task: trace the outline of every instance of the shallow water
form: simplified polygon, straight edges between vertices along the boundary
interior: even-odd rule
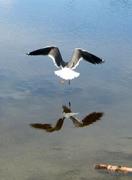
[[[0,0],[0,52],[1,56],[0,61],[0,152],[0,179],[5,180],[56,180],[60,179],[69,180],[73,179],[80,180],[114,179],[127,180],[132,178],[130,175],[117,175],[100,172],[94,169],[95,163],[108,163],[122,165],[132,166],[132,133],[131,129],[132,125],[131,113],[132,103],[132,66],[131,55],[132,41],[131,37],[132,27],[131,19],[132,15],[132,0],[101,0],[103,1],[95,0],[84,1],[78,0],[58,0],[57,2],[52,0],[45,1],[25,0]],[[96,55],[105,59],[105,63],[100,65],[94,65],[81,62],[77,70],[81,73],[80,77],[72,81],[70,85],[66,82],[62,85],[59,78],[54,75],[55,67],[48,57],[29,57],[25,55],[28,51],[53,44],[59,47],[65,60],[71,57],[72,52],[75,47],[81,47]],[[65,119],[62,129],[51,133],[41,130],[32,128],[29,124],[36,123],[48,123],[55,124],[58,119],[62,117],[62,105],[68,105],[70,101],[72,112],[78,112],[80,119],[93,112],[103,112],[104,114],[101,120],[89,126],[81,128],[76,128],[70,119]]]

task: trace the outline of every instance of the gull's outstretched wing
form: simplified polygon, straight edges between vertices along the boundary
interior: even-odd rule
[[[77,118],[73,116],[70,117],[70,118],[75,126],[78,127],[82,127],[87,126],[94,123],[95,122],[99,120],[100,120],[100,119],[103,115],[103,113],[101,112],[95,112],[91,113],[81,120],[80,120]]]
[[[104,62],[102,59],[86,51],[82,49],[76,48],[73,53],[71,61],[69,61],[69,64],[68,62],[67,67],[74,69],[78,66],[81,59],[85,59],[84,60],[93,64],[100,64]]]
[[[40,49],[35,50],[28,53],[26,54],[29,55],[47,55],[52,59],[54,63],[57,67],[62,67],[60,66],[64,67],[66,64],[63,60],[60,52],[58,48],[56,47],[50,46],[52,47],[47,47]]]
[[[32,127],[38,129],[42,129],[46,131],[47,132],[51,132],[58,131],[62,128],[64,121],[65,118],[59,118],[61,119],[57,120],[56,124],[53,126],[51,124],[47,124],[35,123],[29,125]]]

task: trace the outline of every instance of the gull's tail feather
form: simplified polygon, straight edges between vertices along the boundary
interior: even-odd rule
[[[66,67],[64,68],[63,68],[60,70],[55,71],[54,73],[61,78],[65,80],[71,80],[78,77],[80,74],[80,73],[74,71]]]

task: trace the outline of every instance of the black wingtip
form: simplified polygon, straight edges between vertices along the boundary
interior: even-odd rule
[[[103,58],[101,63],[105,63],[105,60]]]
[[[90,63],[92,63],[96,65],[97,64],[101,64],[105,63],[105,60],[100,58],[97,59]]]
[[[35,55],[34,52],[35,51],[26,53],[26,55],[31,56],[31,55]]]

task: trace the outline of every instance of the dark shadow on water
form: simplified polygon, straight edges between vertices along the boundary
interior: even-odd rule
[[[117,0],[119,1],[114,0],[110,0],[110,5],[113,7],[118,7],[119,8],[120,7],[125,8],[129,8],[131,5],[131,1],[129,0]]]
[[[128,137],[121,137],[123,138],[121,139],[132,140],[132,137],[130,136],[126,136]]]
[[[127,161],[132,161],[132,155],[130,153],[119,151],[104,151],[104,156],[111,157],[111,159],[115,159],[115,156],[117,160],[121,160],[122,159],[126,160],[127,158]]]
[[[66,96],[71,95],[81,94],[83,92],[83,88],[81,87],[68,86],[68,84],[61,84],[56,77],[51,78],[50,79],[48,75],[43,76],[45,75],[34,77],[29,77],[25,79],[19,77],[16,72],[11,71],[8,69],[0,69],[0,82],[1,80],[0,89],[0,99],[3,101],[13,101],[26,98],[27,97],[45,97],[49,98],[62,97]]]
[[[105,180],[107,175],[108,179],[110,179],[111,180],[112,177],[112,180],[120,180],[121,179],[124,177],[125,179],[126,177],[129,178],[127,177],[131,178],[132,176],[132,174],[130,173],[124,174],[126,173],[118,172],[111,172],[107,170],[103,171],[105,170],[95,170],[99,172],[97,173],[103,174],[105,176]]]
[[[38,129],[45,130],[45,131],[50,133],[52,132],[61,130],[64,124],[64,121],[66,118],[71,120],[75,128],[76,127],[85,127],[90,125],[96,122],[97,121],[101,120],[101,116],[102,117],[104,113],[102,112],[93,112],[87,115],[82,119],[80,120],[77,116],[76,118],[77,113],[72,112],[71,108],[66,106],[67,105],[62,105],[62,117],[58,120],[52,125],[53,124],[41,123],[33,123],[29,125],[32,127]],[[69,101],[69,106],[71,106],[71,104]]]
[[[27,81],[25,81],[17,82],[16,86],[16,90],[21,91],[27,91],[27,90],[34,96],[44,96],[48,97],[63,96],[77,94],[82,92],[82,88],[78,87],[68,86],[65,87],[65,85],[59,83],[59,84],[55,81],[53,80],[55,79],[49,80],[48,77],[36,77],[38,78],[31,79]]]

